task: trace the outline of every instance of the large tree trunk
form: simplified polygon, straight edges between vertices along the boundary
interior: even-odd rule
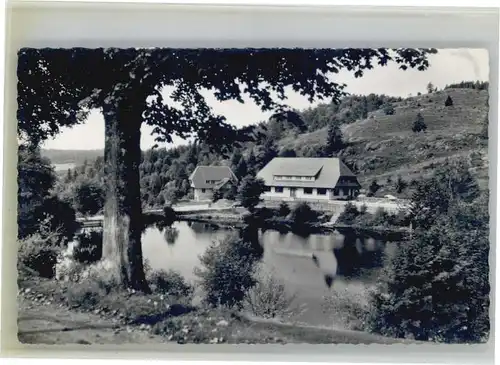
[[[143,262],[141,240],[143,220],[141,207],[139,165],[141,160],[140,139],[140,129],[143,109],[141,103],[136,103],[132,100],[116,99],[120,101],[106,103],[103,107],[103,111],[105,122],[105,151],[104,155],[105,165],[104,171],[107,193],[104,211],[103,244],[103,259],[112,273],[124,286],[146,292],[150,292],[145,277]]]

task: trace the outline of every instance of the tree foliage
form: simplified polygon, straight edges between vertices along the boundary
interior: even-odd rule
[[[55,173],[51,165],[49,160],[41,157],[39,149],[31,146],[21,145],[18,149],[18,203],[20,206],[28,204],[33,205],[41,204],[44,199],[50,195],[50,191],[54,186],[56,179]]]
[[[361,213],[356,206],[352,202],[348,202],[344,207],[344,209],[337,219],[337,222],[349,225],[354,224],[356,219]],[[363,211],[366,212],[366,209]],[[363,207],[366,208],[366,206]]]
[[[328,131],[327,140],[326,144],[325,149],[326,154],[330,156],[334,155],[344,148],[344,143],[342,133],[339,126],[335,121],[329,126]]]
[[[254,210],[261,200],[260,197],[264,191],[265,185],[263,179],[258,179],[252,176],[247,176],[243,178],[238,189],[238,193],[237,198],[240,202],[242,206],[246,208],[250,211]]]
[[[408,183],[400,176],[402,175],[398,175],[397,179],[395,183],[395,188],[397,193],[400,194],[408,187]]]
[[[433,86],[432,82],[429,82],[426,87],[426,88],[428,92],[428,93],[432,93],[434,90],[434,84]]]
[[[418,113],[416,118],[414,122],[412,127],[412,131],[416,133],[423,132],[427,129],[427,125],[425,124],[423,116],[422,117],[421,113]]]
[[[75,208],[80,212],[85,215],[95,215],[103,209],[104,205],[105,193],[102,187],[96,184],[89,181],[83,181],[75,188],[74,197]]]
[[[322,103],[313,108],[309,108],[300,112],[309,131],[314,131],[329,126],[333,122],[337,122],[341,124],[350,124],[357,120],[366,118],[369,112],[374,112],[384,107],[384,105],[388,105],[403,100],[400,98],[392,97],[385,95],[368,94],[370,95],[350,95],[343,98],[338,102],[333,100],[331,103]]]
[[[297,154],[295,150],[289,148],[285,148],[280,151],[278,155],[280,157],[297,157]]]
[[[311,101],[317,98],[331,98],[337,101],[345,94],[343,85],[329,79],[328,75],[337,73],[342,69],[349,69],[357,78],[376,64],[384,66],[391,62],[397,63],[401,69],[414,68],[425,70],[429,65],[427,57],[435,49],[309,49],[136,49],[99,48],[95,49],[75,48],[70,49],[24,48],[18,52],[18,109],[19,131],[23,136],[36,142],[58,134],[61,127],[83,122],[92,108],[101,108],[113,98],[123,98],[130,92],[135,92],[137,101],[144,104],[144,122],[153,126],[158,141],[170,143],[173,133],[183,137],[196,132],[198,139],[222,145],[220,135],[228,135],[230,143],[238,138],[235,128],[228,124],[223,116],[214,115],[200,91],[204,89],[213,90],[213,95],[220,101],[233,99],[242,102],[243,93],[247,95],[264,110],[285,110],[285,86],[291,86],[296,91],[307,95]],[[160,91],[166,86],[174,87],[171,98],[182,106],[179,110],[166,103]],[[148,96],[153,96],[155,100],[145,103]]]
[[[465,88],[479,90],[488,90],[489,86],[489,82],[475,81],[461,81],[463,82],[448,85],[444,88],[446,89],[461,88]]]
[[[483,342],[489,335],[489,273],[488,264],[489,242],[489,228],[488,199],[487,194],[479,197],[477,193],[465,194],[463,186],[474,183],[463,169],[464,163],[460,163],[447,165],[438,175],[418,184],[416,193],[412,199],[413,206],[420,207],[414,237],[400,246],[398,250],[373,297],[372,307],[371,329],[376,332],[395,337],[411,337],[422,340],[430,340],[444,342]],[[469,185],[474,192],[474,187]]]
[[[278,209],[278,215],[281,217],[285,217],[289,215],[291,211],[290,208],[286,202],[281,202]]]
[[[486,115],[483,121],[481,129],[480,135],[482,139],[487,140],[488,138],[488,134],[489,124],[488,115]]]
[[[51,232],[44,232],[48,230],[54,233],[57,229],[60,239],[70,239],[76,231],[75,212],[69,204],[52,195],[52,191],[56,180],[55,174],[49,160],[41,157],[39,149],[32,146],[20,145],[18,151],[18,213],[17,217],[18,225],[18,237],[22,239],[36,233],[44,235]]]
[[[445,104],[443,104],[447,107],[451,106],[453,105],[453,101],[451,97],[451,96],[448,95],[445,101]]]
[[[379,185],[376,179],[373,179],[370,184],[369,187],[369,191],[370,195],[375,195],[377,192],[381,187],[381,185]]]
[[[394,115],[395,111],[394,105],[392,103],[388,103],[384,105],[383,110],[386,115]]]
[[[311,208],[310,205],[305,202],[300,202],[291,212],[291,218],[294,224],[295,225],[313,222],[318,218],[319,213]]]
[[[253,253],[252,244],[236,235],[229,236],[217,243],[213,243],[204,253],[200,258],[201,267],[195,269],[195,274],[200,278],[200,282],[205,294],[205,301],[212,306],[240,306],[247,290],[254,286],[256,282],[254,275],[255,271],[256,258]]]
[[[345,85],[335,82],[330,76],[346,68],[359,78],[376,64],[384,66],[391,62],[396,63],[402,69],[414,68],[424,71],[428,66],[428,55],[437,51],[433,49],[249,49],[164,49],[158,48],[136,49],[98,48],[94,49],[76,48],[67,49],[23,48],[18,53],[17,83],[18,99],[18,131],[21,138],[37,145],[42,141],[57,134],[61,128],[84,122],[92,109],[98,109],[103,113],[106,133],[105,148],[105,175],[107,199],[115,203],[106,205],[108,212],[104,220],[105,245],[113,248],[107,252],[119,251],[127,253],[121,263],[114,259],[114,271],[124,284],[148,292],[142,263],[140,181],[139,177],[140,151],[140,125],[144,123],[151,126],[157,142],[171,142],[174,135],[184,138],[191,136],[210,145],[211,150],[224,152],[240,147],[239,143],[253,141],[258,137],[254,127],[235,128],[224,116],[215,114],[201,91],[208,91],[219,101],[235,100],[243,103],[243,96],[249,97],[262,111],[287,112],[285,88],[289,87],[311,100],[327,98],[337,102],[345,95]],[[119,219],[123,224],[117,224],[119,232],[109,232],[113,219]],[[187,179],[187,172],[182,169],[178,171]],[[175,188],[182,190],[187,189],[185,184]],[[162,184],[154,181],[155,189]]]

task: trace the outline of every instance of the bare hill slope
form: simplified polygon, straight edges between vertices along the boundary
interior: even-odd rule
[[[470,156],[475,166],[475,172],[483,187],[487,186],[488,169],[487,158],[487,142],[481,135],[485,119],[488,112],[488,94],[487,90],[463,89],[455,88],[408,98],[393,104],[396,113],[387,116],[382,109],[369,113],[368,118],[343,126],[344,139],[350,144],[340,155],[344,160],[356,166],[362,184],[366,187],[372,179],[377,179],[379,183],[384,184],[387,178],[395,180],[399,174],[408,181],[430,173],[447,159],[462,156]],[[278,143],[281,147],[299,149],[305,145],[322,145],[326,143],[327,132],[326,127],[313,132],[300,135],[295,138],[285,138]],[[423,116],[427,128],[426,132],[414,133],[411,128],[419,112]],[[449,95],[453,101],[453,106],[445,106],[445,100]],[[381,193],[386,192],[382,188]]]

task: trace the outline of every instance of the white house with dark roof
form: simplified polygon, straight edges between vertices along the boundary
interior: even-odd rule
[[[190,184],[194,191],[194,199],[199,201],[202,200],[211,200],[214,189],[218,189],[228,183],[235,183],[239,180],[228,166],[197,166],[189,178]]]
[[[257,177],[263,179],[267,189],[261,198],[271,200],[337,200],[354,198],[358,194],[361,187],[355,174],[338,158],[307,158],[277,157],[270,161],[262,170],[258,172]]]

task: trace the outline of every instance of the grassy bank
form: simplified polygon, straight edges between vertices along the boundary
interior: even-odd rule
[[[339,222],[330,224],[328,221],[331,215],[325,214],[321,220],[313,222],[302,222],[299,226],[296,221],[287,217],[279,216],[275,210],[264,208],[267,212],[263,217],[258,220],[259,228],[276,230],[283,233],[292,232],[303,234],[326,234],[338,231],[341,233],[348,233],[355,234],[359,236],[369,236],[378,239],[384,239],[397,241],[409,239],[410,234],[410,229],[405,226],[382,223],[378,221],[354,221],[349,223]],[[177,216],[177,220],[181,221],[205,223],[214,227],[225,228],[240,228],[244,226],[244,217],[239,213],[229,211],[222,213],[209,213],[181,214]]]
[[[387,338],[362,332],[303,326],[241,315],[237,311],[223,308],[187,307],[172,297],[167,297],[155,294],[148,295],[126,291],[116,291],[100,295],[92,295],[91,288],[79,289],[87,294],[81,294],[81,298],[94,298],[90,300],[77,300],[78,287],[84,284],[57,282],[49,279],[33,278],[19,282],[19,340],[24,343],[77,343],[81,344],[110,343],[160,343],[164,342],[191,343],[247,343],[251,344],[288,343],[306,343],[317,344],[348,343],[352,344],[371,343],[389,344],[405,342],[401,340]]]

